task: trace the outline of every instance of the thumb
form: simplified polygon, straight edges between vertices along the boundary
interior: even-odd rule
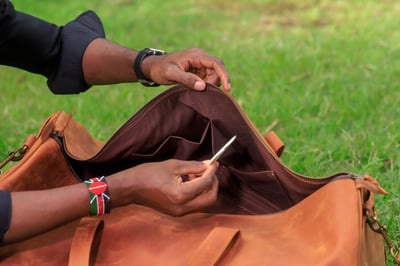
[[[194,74],[189,72],[185,72],[181,70],[177,74],[176,82],[181,84],[187,87],[192,89],[201,91],[205,89],[206,87],[206,82],[203,80],[198,76]]]

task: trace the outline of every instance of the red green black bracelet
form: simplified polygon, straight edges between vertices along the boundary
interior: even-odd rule
[[[84,182],[86,185],[89,192],[90,208],[90,215],[92,216],[103,215],[110,212],[111,206],[111,201],[109,193],[108,185],[105,177],[104,176],[100,177],[97,177],[86,180]]]

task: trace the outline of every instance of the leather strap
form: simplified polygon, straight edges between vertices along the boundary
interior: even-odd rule
[[[215,265],[219,264],[222,260],[232,248],[239,238],[240,234],[239,230],[235,228],[215,227],[202,242],[194,254],[188,265],[193,266],[198,266]]]
[[[284,150],[285,145],[284,144],[277,134],[273,131],[269,131],[265,136],[265,139],[277,155],[279,157],[280,157]]]
[[[143,85],[149,87],[155,87],[160,86],[160,85],[146,78],[142,71],[142,63],[144,59],[148,56],[155,55],[161,55],[165,54],[165,51],[157,49],[151,48],[146,48],[140,51],[139,51],[134,61],[133,68],[138,81]]]
[[[388,194],[388,192],[380,186],[380,185],[375,179],[370,176],[366,175],[363,176],[355,179],[356,183],[356,187],[359,189],[362,188],[374,193],[379,194],[384,194],[384,195]]]
[[[28,136],[23,144],[23,146],[27,146],[28,149],[35,143],[37,139],[36,136],[35,136],[31,134],[29,135]]]
[[[94,261],[100,241],[101,235],[103,229],[104,223],[102,219],[93,217],[85,217],[81,219],[73,237],[69,257],[69,266],[86,266],[93,265]]]

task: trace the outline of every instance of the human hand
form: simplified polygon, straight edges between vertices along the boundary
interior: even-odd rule
[[[149,56],[144,59],[142,63],[142,72],[151,80],[162,85],[169,85],[179,83],[196,90],[204,90],[206,86],[206,82],[211,83],[218,86],[222,84],[223,89],[228,92],[230,91],[230,85],[229,76],[222,60],[207,53],[202,49],[193,48],[162,55],[156,56]]]
[[[215,175],[218,163],[209,164],[206,162],[183,161],[172,159],[167,161],[152,163],[145,163],[124,171],[118,175],[122,177],[123,183],[127,186],[123,192],[118,192],[118,197],[121,197],[121,193],[126,194],[130,202],[142,204],[175,216],[180,216],[194,211],[198,211],[214,204],[217,198],[218,186],[218,181]],[[108,183],[114,182],[110,176]],[[115,196],[111,195],[114,201]]]

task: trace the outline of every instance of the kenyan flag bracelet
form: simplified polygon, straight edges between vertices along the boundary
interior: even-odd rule
[[[106,179],[103,175],[102,177],[97,177],[86,180],[84,182],[86,185],[89,192],[90,208],[90,215],[92,216],[103,215],[110,212],[111,207],[111,203],[108,186]]]

